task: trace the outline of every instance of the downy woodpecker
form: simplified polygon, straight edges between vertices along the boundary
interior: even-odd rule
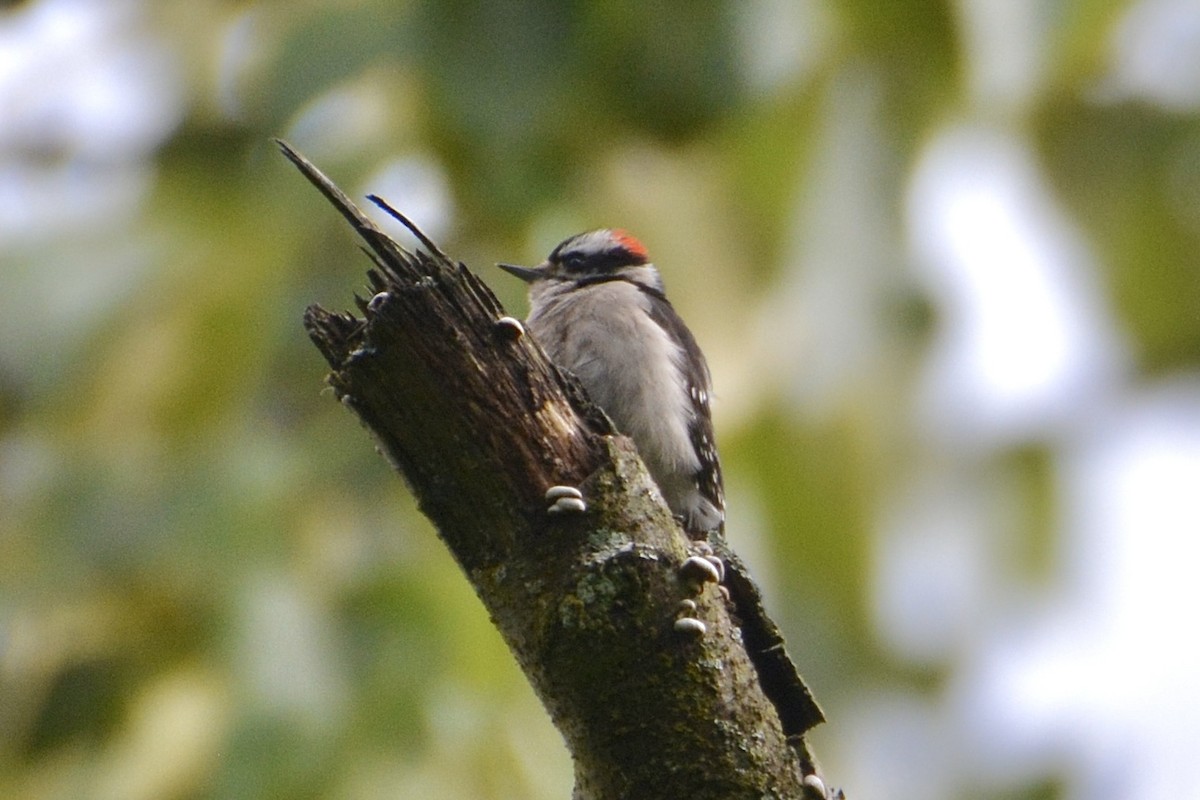
[[[573,373],[621,432],[631,437],[669,507],[694,539],[724,525],[724,504],[722,481],[710,414],[711,379],[706,361],[694,338],[664,294],[662,281],[641,243],[623,230],[602,229],[574,235],[558,245],[541,265],[530,268],[500,263],[500,267],[530,284],[530,313],[525,325],[556,366]]]

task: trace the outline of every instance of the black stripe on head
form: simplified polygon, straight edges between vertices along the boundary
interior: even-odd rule
[[[627,266],[639,266],[649,263],[645,247],[636,239],[622,230],[601,229],[576,235],[560,243],[549,256],[549,261],[557,266],[565,273],[573,275],[601,274],[610,273]]]

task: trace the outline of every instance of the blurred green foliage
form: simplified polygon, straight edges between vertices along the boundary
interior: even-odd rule
[[[1142,373],[1194,369],[1200,360],[1200,126],[1195,115],[1133,100],[1094,99],[1122,2],[1050,3],[1044,13],[1046,76],[1022,103],[972,110],[965,65],[974,59],[959,5],[927,2],[749,3],[422,0],[283,3],[167,0],[116,14],[111,36],[133,49],[150,42],[171,52],[182,118],[159,143],[123,161],[94,160],[67,147],[9,145],[5,163],[137,174],[144,195],[82,224],[6,233],[0,277],[0,795],[9,798],[183,798],[567,797],[571,770],[561,743],[458,570],[353,419],[320,390],[325,366],[299,325],[308,302],[347,307],[367,265],[341,220],[273,151],[270,137],[287,136],[354,196],[383,189],[369,183],[397,155],[435,164],[449,189],[445,219],[430,221],[447,249],[484,273],[510,308],[523,309],[520,288],[487,271],[492,260],[536,260],[557,240],[590,225],[628,225],[650,244],[675,299],[711,355],[719,394],[718,429],[731,485],[731,538],[753,554],[831,722],[817,737],[833,754],[831,772],[850,767],[838,719],[864,685],[926,689],[941,676],[906,665],[876,641],[871,611],[872,535],[885,500],[914,466],[935,458],[909,421],[922,354],[940,317],[911,273],[903,222],[905,185],[922,148],[948,120],[975,114],[1029,142],[1056,194],[1085,234]],[[798,237],[823,230],[838,249],[876,240],[883,254],[865,269],[882,297],[870,336],[879,360],[814,406],[794,399],[787,382],[806,365],[774,362],[744,344],[808,264]],[[1035,441],[1002,455],[998,471],[1012,475],[1024,569],[1045,569],[1055,511],[1045,450]],[[837,197],[876,212],[872,229],[826,231],[820,212]],[[847,163],[875,165],[862,185],[835,171]],[[0,11],[4,27],[46,3],[30,2]],[[1024,796],[1058,796],[1052,775]],[[869,129],[865,138],[842,136],[847,119]]]

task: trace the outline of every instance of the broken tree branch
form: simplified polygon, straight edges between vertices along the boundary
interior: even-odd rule
[[[645,798],[812,797],[815,784],[803,733],[822,718],[784,652],[778,631],[764,614],[755,589],[732,553],[722,553],[737,571],[730,591],[752,594],[753,607],[737,607],[756,627],[744,636],[717,585],[691,583],[679,573],[690,544],[667,510],[632,445],[586,397],[575,381],[555,368],[476,276],[452,260],[402,215],[371,197],[415,233],[427,252],[407,252],[371,223],[346,196],[295,150],[279,141],[282,151],[346,218],[365,242],[375,266],[367,272],[372,298],[357,298],[360,317],[309,307],[304,326],[332,369],[327,381],[341,402],[358,416],[392,466],[400,472],[462,568],[565,740],[575,764],[576,799]],[[544,492],[557,483],[581,487],[589,504],[586,514],[549,516]],[[683,600],[691,599],[706,632],[675,629]],[[764,681],[745,646],[753,642],[768,670],[782,657],[787,668]]]

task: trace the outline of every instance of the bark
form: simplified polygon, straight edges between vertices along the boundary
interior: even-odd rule
[[[754,601],[735,610],[754,624],[745,637],[719,586],[682,579],[679,569],[692,547],[658,495],[633,446],[518,327],[500,320],[505,313],[487,287],[463,265],[452,261],[414,228],[427,252],[408,253],[371,224],[315,167],[281,141],[282,150],[359,232],[376,267],[368,271],[371,299],[358,298],[359,317],[311,306],[304,325],[333,370],[327,380],[341,402],[358,416],[387,460],[403,477],[460,565],[567,743],[575,765],[575,797],[584,800],[628,798],[805,798],[804,777],[814,769],[802,736],[821,716],[784,652],[778,632],[762,611],[755,589],[733,553],[723,552],[736,574],[730,589]],[[546,488],[558,483],[579,486],[589,506],[583,515],[547,515]],[[675,630],[683,599],[691,597],[707,630],[703,635]],[[759,674],[782,657],[786,699]],[[756,667],[743,639],[765,665]]]

